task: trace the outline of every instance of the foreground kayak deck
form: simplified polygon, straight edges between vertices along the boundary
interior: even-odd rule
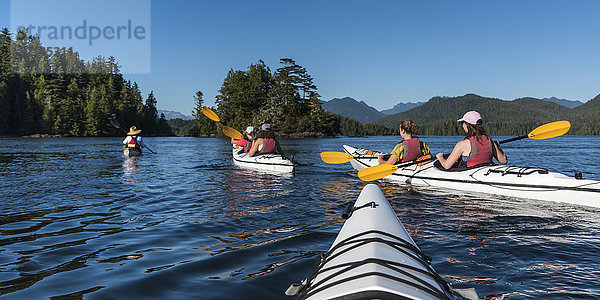
[[[429,264],[430,258],[421,252],[398,219],[389,203],[377,185],[369,184],[363,188],[350,214],[328,252],[322,255],[318,270],[301,283],[292,285],[285,294],[290,295],[299,294],[299,299],[442,299],[456,299],[458,291],[468,298],[478,299],[474,290],[455,290],[438,275]]]
[[[442,170],[435,166],[433,161],[421,166],[414,165],[401,168],[385,178],[399,183],[423,187],[444,188],[472,192],[566,203],[600,208],[600,181],[582,179],[578,179],[554,172],[550,172],[546,169],[514,166],[500,166],[496,165],[471,168],[461,171],[450,171]],[[350,162],[357,171],[362,169],[379,164],[376,156],[383,153],[375,152],[344,145],[343,149],[347,153],[356,157]]]
[[[290,174],[294,172],[295,166],[291,160],[279,154],[261,154],[250,157],[244,152],[241,149],[234,147],[232,153],[234,164],[243,168],[272,173]]]

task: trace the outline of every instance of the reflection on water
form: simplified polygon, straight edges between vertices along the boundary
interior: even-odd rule
[[[123,162],[123,183],[132,184],[138,182],[142,179],[141,178],[135,179],[135,174],[136,174],[139,167],[139,163],[138,160],[141,159],[141,156],[137,156],[127,157],[125,155],[125,158]]]
[[[282,255],[288,256],[292,255],[293,256],[284,260],[275,262],[270,264],[263,268],[258,272],[253,273],[249,274],[241,280],[247,280],[254,279],[260,276],[266,275],[274,271],[278,268],[297,261],[304,258],[310,258],[320,253],[313,252],[299,252],[285,251],[281,253],[269,254],[270,257],[274,257]]]
[[[342,225],[341,213],[348,204],[354,202],[365,184],[359,180],[349,164],[329,165],[320,162],[319,151],[341,151],[340,145],[347,144],[378,150],[391,150],[397,141],[395,137],[282,140],[283,147],[294,152],[303,165],[298,167],[294,176],[280,176],[241,169],[232,165],[229,141],[216,139],[174,138],[146,138],[156,153],[131,158],[122,156],[120,138],[74,139],[0,139],[0,254],[0,295],[14,299],[77,298],[122,299],[195,298],[218,299],[229,298],[282,299],[290,283],[303,279],[316,269],[316,256],[328,250]],[[600,222],[597,210],[555,203],[406,187],[390,182],[377,182],[420,249],[433,258],[433,267],[457,288],[474,287],[484,299],[600,297],[597,279],[600,275]],[[553,149],[560,148],[561,140],[506,145],[513,163],[523,165],[533,165],[557,170],[577,167],[580,171],[597,172],[598,162],[589,162],[588,155],[598,155],[597,138],[572,137],[563,144],[585,146],[591,153],[569,156],[553,165],[534,158],[551,157]],[[428,138],[426,143],[442,152],[455,144],[456,138]]]

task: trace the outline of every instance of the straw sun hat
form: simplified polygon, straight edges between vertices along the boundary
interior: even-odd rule
[[[138,134],[142,131],[136,128],[136,126],[132,126],[131,125],[130,130],[127,134],[129,136],[133,136]]]

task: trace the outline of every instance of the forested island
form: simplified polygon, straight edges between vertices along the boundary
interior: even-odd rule
[[[144,100],[138,84],[125,79],[115,58],[99,56],[88,62],[83,61],[75,50],[70,48],[48,53],[37,36],[30,35],[24,30],[13,35],[5,27],[0,34],[0,136],[24,136],[36,134],[67,136],[119,136],[123,133],[111,125],[109,119],[114,118],[126,127],[133,125],[143,129],[146,136],[184,135],[189,136],[222,136],[220,126],[203,115],[200,108],[205,105],[202,91],[189,96],[194,103],[194,120],[167,119],[158,115],[157,100],[152,92]],[[309,72],[291,58],[283,58],[274,71],[261,60],[251,64],[244,70],[229,70],[216,97],[216,107],[212,107],[224,123],[240,130],[250,125],[257,127],[268,121],[280,135],[291,137],[309,137],[383,135],[398,134],[398,125],[402,119],[413,119],[422,126],[421,135],[462,135],[456,120],[469,110],[478,110],[484,116],[485,126],[491,135],[520,135],[542,124],[558,120],[569,120],[573,124],[569,134],[600,135],[600,95],[578,107],[570,108],[538,99],[526,98],[508,101],[469,94],[458,97],[434,97],[424,104],[404,112],[382,118],[367,124],[323,110],[320,96]]]
[[[378,124],[362,124],[358,121],[328,112],[321,107],[321,100],[312,77],[305,68],[299,65],[293,60],[289,58],[280,59],[281,66],[273,71],[262,61],[252,64],[245,70],[230,70],[227,75],[216,97],[217,106],[215,110],[221,119],[225,121],[227,125],[236,128],[244,128],[250,125],[257,127],[266,122],[270,123],[280,135],[295,137],[318,137],[344,135],[349,136],[374,135],[389,135],[398,133],[397,129]],[[198,91],[195,97],[195,109],[193,113],[195,119],[183,131],[183,135],[208,135],[215,132],[215,124],[201,114],[201,109],[203,105],[202,92]]]

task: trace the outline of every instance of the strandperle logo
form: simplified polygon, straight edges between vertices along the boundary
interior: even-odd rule
[[[66,52],[70,48],[77,52],[82,60],[91,61],[99,57],[114,57],[124,74],[129,73],[148,74],[151,70],[151,0],[51,0],[11,0],[10,29],[13,33],[22,32],[39,37],[40,43],[47,50],[47,55],[52,56],[56,53]]]
[[[121,25],[112,25],[100,26],[93,24],[88,24],[88,20],[83,20],[80,26],[74,26],[38,25],[20,26],[18,30],[27,29],[29,34],[36,34],[43,40],[71,40],[75,39],[82,40],[87,40],[89,45],[92,46],[94,41],[99,39],[114,40],[133,40],[131,39],[141,40],[146,39],[147,30],[144,26],[136,25],[130,20]]]

